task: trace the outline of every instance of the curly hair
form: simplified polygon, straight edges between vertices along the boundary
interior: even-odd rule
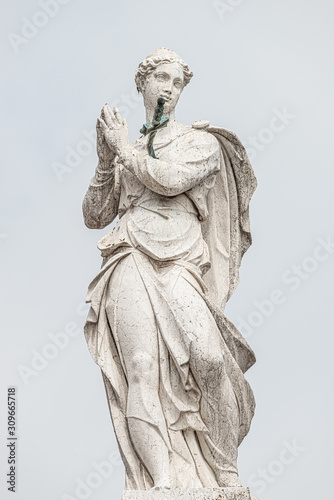
[[[135,81],[138,92],[142,92],[142,87],[145,80],[155,69],[159,65],[165,63],[172,63],[176,62],[180,64],[183,70],[184,80],[183,86],[185,87],[190,81],[193,76],[193,74],[190,70],[188,65],[173,51],[167,48],[161,47],[150,53],[139,65],[136,71],[135,76]]]

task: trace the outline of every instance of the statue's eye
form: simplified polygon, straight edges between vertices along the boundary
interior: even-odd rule
[[[175,83],[174,81],[174,85],[177,89],[181,88],[181,82],[180,81],[176,81]]]
[[[156,75],[157,80],[161,81],[165,81],[166,80],[166,76],[162,74],[157,74],[159,75]]]

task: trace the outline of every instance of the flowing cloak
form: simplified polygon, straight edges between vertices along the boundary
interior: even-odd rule
[[[208,194],[208,216],[201,224],[203,237],[208,246],[210,254],[211,268],[202,278],[208,289],[202,296],[215,319],[221,335],[221,343],[225,361],[227,374],[231,382],[238,404],[240,425],[238,438],[239,445],[249,431],[255,408],[255,403],[252,391],[244,376],[245,372],[255,363],[254,353],[235,326],[227,319],[223,312],[226,303],[234,292],[239,280],[239,269],[242,257],[251,244],[251,237],[249,219],[249,204],[256,187],[256,179],[245,150],[237,136],[232,132],[221,128],[209,126],[205,130],[217,138],[221,148],[221,168],[216,177],[215,184]],[[107,317],[106,308],[110,278],[117,264],[134,250],[125,247],[106,260],[98,274],[90,284],[86,300],[91,305],[84,331],[91,355],[101,369],[113,424],[120,451],[126,470],[126,489],[135,490],[148,490],[154,485],[151,478],[133,447],[129,433],[126,416],[128,385],[122,362],[122,356]],[[184,395],[185,401],[176,401],[179,411],[178,424],[169,430],[172,447],[177,450],[176,464],[179,471],[186,470],[186,466],[195,470],[203,487],[217,486],[212,471],[203,457],[197,435],[205,430],[196,419],[194,410],[193,419],[182,418],[182,411],[188,400],[189,406],[198,404],[198,400],[189,398],[190,391],[186,380],[181,380],[180,375],[166,360],[168,351],[159,338],[159,348],[162,355],[159,361],[170,389],[175,384],[183,384],[185,388]],[[144,277],[149,283],[151,303],[158,302],[160,307],[168,307],[161,291],[148,274]],[[114,196],[116,205],[118,204],[119,190],[116,185]],[[196,189],[189,197],[196,196]],[[177,487],[192,487],[183,484]]]

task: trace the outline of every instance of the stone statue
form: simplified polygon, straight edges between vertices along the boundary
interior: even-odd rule
[[[248,488],[244,488],[238,477],[237,460],[238,447],[249,430],[255,407],[253,393],[243,374],[256,362],[254,354],[238,330],[224,315],[224,306],[238,285],[240,260],[251,243],[249,220],[249,203],[256,186],[256,180],[244,148],[235,134],[201,120],[188,127],[175,120],[175,108],[182,92],[193,76],[187,64],[173,51],[161,47],[149,55],[137,68],[135,79],[138,90],[143,96],[147,121],[151,123],[158,99],[164,104],[165,122],[156,132],[154,140],[154,156],[149,154],[147,147],[148,136],[142,136],[130,145],[127,126],[117,110],[105,105],[97,122],[97,149],[99,162],[83,202],[84,222],[88,228],[103,228],[119,217],[116,227],[97,243],[103,258],[103,266],[89,287],[87,299],[91,306],[85,327],[85,335],[92,356],[101,369],[115,432],[126,471],[126,487],[122,498],[131,500],[173,498],[206,498],[251,499]]]

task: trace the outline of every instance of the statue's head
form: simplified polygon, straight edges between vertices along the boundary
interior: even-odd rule
[[[188,66],[174,51],[166,48],[159,48],[148,55],[139,65],[136,71],[135,80],[138,91],[142,93],[144,100],[145,107],[154,108],[159,97],[163,97],[166,101],[165,108],[165,112],[168,113],[174,109],[176,105],[184,87],[189,83],[193,75]]]

